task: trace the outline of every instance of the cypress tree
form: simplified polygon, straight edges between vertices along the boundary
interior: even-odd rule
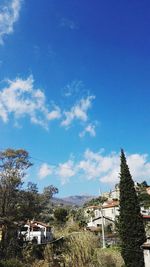
[[[146,238],[142,215],[141,215],[140,211],[140,206],[138,200],[137,194],[134,187],[134,183],[127,164],[125,155],[123,150],[121,150],[121,155],[120,178],[120,212],[118,224],[119,228],[119,232],[121,241],[121,253],[125,263],[125,267],[144,267],[144,259],[143,252],[140,246],[145,242]]]

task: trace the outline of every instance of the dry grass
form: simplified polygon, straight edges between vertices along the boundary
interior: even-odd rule
[[[96,249],[94,254],[93,261],[93,267],[122,267],[124,264],[124,262],[119,251],[114,249]]]
[[[45,250],[45,259],[49,262],[53,263],[53,261],[60,263],[65,263],[65,267],[84,267],[89,266],[90,263],[92,258],[92,255],[94,255],[94,251],[97,246],[98,248],[98,241],[96,237],[92,234],[87,232],[82,232],[78,233],[74,232],[66,237],[65,238],[61,244],[56,247],[52,246],[47,246]]]

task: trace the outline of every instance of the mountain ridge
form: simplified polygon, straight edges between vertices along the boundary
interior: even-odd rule
[[[73,206],[79,206],[79,207],[83,205],[85,203],[94,198],[96,198],[96,196],[90,195],[72,195],[74,196],[69,196],[60,198],[54,197],[52,199],[52,203],[58,205],[56,204],[60,205]]]

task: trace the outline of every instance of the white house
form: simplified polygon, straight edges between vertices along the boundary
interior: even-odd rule
[[[109,195],[109,199],[113,199],[111,200],[115,199],[119,200],[120,198],[120,191],[118,183],[115,187],[115,189],[110,191]]]
[[[106,226],[109,224],[110,224],[114,225],[116,217],[117,216],[119,215],[119,203],[120,202],[111,200],[111,201],[104,202],[102,206],[90,206],[86,208],[86,213],[89,218],[89,222],[87,224],[88,227],[98,227],[102,225],[102,215],[103,217],[104,226]]]
[[[47,225],[44,223],[36,221],[31,221],[22,226],[20,233],[23,237],[25,242],[26,241],[30,241],[35,242],[38,244],[45,243],[51,241],[53,239],[52,230],[51,232],[51,227]]]

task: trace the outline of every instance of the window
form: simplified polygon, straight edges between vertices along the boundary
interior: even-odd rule
[[[28,231],[28,227],[21,227],[21,231]]]

